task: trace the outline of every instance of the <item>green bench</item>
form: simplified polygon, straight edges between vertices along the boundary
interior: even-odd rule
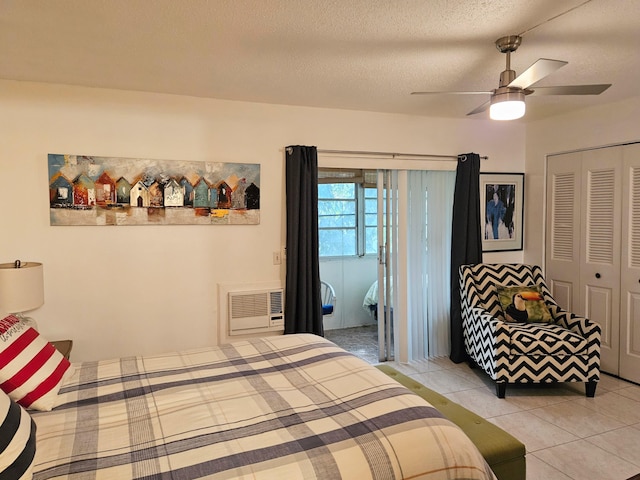
[[[526,480],[525,446],[514,437],[497,426],[436,392],[429,389],[409,377],[386,365],[376,365],[380,370],[426,400],[448,419],[460,427],[476,446],[494,472],[498,480]]]

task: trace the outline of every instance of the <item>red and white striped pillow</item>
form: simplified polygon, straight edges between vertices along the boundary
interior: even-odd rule
[[[9,315],[0,320],[0,389],[16,402],[26,408],[47,411],[51,410],[55,404],[58,391],[63,382],[72,372],[71,363],[35,330],[28,326],[13,315]]]

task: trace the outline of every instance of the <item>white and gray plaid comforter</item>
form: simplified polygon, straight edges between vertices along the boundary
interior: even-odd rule
[[[378,370],[322,338],[311,335],[290,335],[236,342],[230,345],[179,353],[76,364],[76,373],[60,391],[58,405],[53,411],[32,414],[37,424],[37,448],[34,472],[35,480],[62,479],[261,479],[489,479],[494,477],[479,453],[462,431],[441,416],[434,408]]]

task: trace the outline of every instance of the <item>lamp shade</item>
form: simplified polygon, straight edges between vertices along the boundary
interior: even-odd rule
[[[0,264],[0,311],[11,313],[19,313],[31,310],[40,307],[44,302],[43,264],[34,262],[27,262],[21,263],[17,261],[14,263],[8,263]]]
[[[507,91],[498,93],[492,96],[490,108],[490,118],[494,120],[514,120],[522,117],[525,113],[526,106],[524,99],[524,93],[511,91],[507,90]]]

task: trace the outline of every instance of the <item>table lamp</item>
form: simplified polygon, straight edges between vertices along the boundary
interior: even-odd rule
[[[44,304],[44,297],[43,264],[34,262],[23,262],[17,260],[13,263],[6,263],[0,264],[0,312],[6,312],[15,314],[21,320],[31,327],[37,330],[37,323],[32,318],[23,316],[23,312],[35,309]]]

